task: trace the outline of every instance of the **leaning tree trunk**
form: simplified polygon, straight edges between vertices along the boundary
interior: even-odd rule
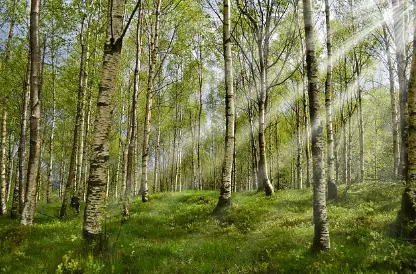
[[[233,79],[232,57],[231,30],[231,7],[230,0],[223,0],[223,48],[225,83],[226,122],[225,139],[224,156],[222,170],[222,184],[219,199],[217,204],[216,211],[231,205],[231,192],[232,170],[235,138],[234,131],[235,122],[234,124],[235,114],[234,100]]]
[[[7,194],[6,177],[6,137],[7,137],[6,133],[6,128],[7,112],[3,109],[2,121],[1,126],[1,142],[0,147],[1,145],[0,158],[0,216],[6,215],[7,213],[7,209],[6,205],[7,203],[6,198]]]
[[[337,187],[334,179],[335,173],[334,148],[334,141],[332,119],[332,82],[331,84],[332,76],[332,45],[331,36],[330,13],[330,9],[329,0],[325,0],[325,7],[326,29],[327,59],[327,69],[325,85],[325,98],[326,118],[327,140],[327,150],[328,172],[327,176],[328,192],[328,200],[333,200],[337,199]]]
[[[79,146],[80,135],[82,130],[81,123],[82,118],[83,114],[84,102],[85,80],[86,72],[85,74],[86,66],[86,50],[85,39],[83,31],[85,26],[85,18],[83,18],[81,25],[80,39],[81,43],[81,47],[80,68],[78,84],[78,97],[77,110],[73,136],[72,149],[70,161],[68,180],[67,180],[60,212],[60,218],[65,218],[67,213],[67,207],[69,203],[70,196],[74,193],[74,187],[77,182],[76,177],[76,163],[78,154]]]
[[[161,0],[157,0],[156,3],[155,18],[155,22],[154,29],[152,33],[151,42],[151,53],[148,78],[146,98],[145,120],[144,123],[144,134],[142,150],[142,173],[140,191],[141,189],[142,202],[148,202],[148,167],[149,149],[150,127],[151,113],[153,94],[153,88],[157,58],[159,39],[159,32]]]
[[[32,0],[31,3],[30,28],[30,39],[31,61],[31,77],[30,90],[31,104],[30,127],[30,147],[25,195],[25,201],[21,215],[20,223],[24,225],[32,225],[33,223],[34,213],[36,205],[37,183],[39,168],[41,144],[40,133],[40,127],[41,105],[40,97],[41,97],[39,86],[40,60],[39,33],[39,22],[40,0]]]
[[[322,119],[320,113],[321,109],[321,105],[318,87],[318,72],[315,52],[314,33],[312,15],[312,6],[310,0],[303,0],[303,13],[305,30],[306,50],[306,58],[308,82],[309,105],[311,118],[312,132],[312,149],[314,181],[313,187],[314,191],[313,213],[314,217],[314,228],[315,234],[313,246],[316,250],[325,250],[330,248],[330,243],[328,223],[326,209],[326,191],[324,161],[324,144]]]
[[[92,150],[88,183],[86,204],[84,214],[83,233],[85,239],[102,241],[102,225],[105,219],[107,176],[108,176],[109,142],[109,134],[111,129],[113,108],[112,101],[116,88],[116,80],[120,59],[122,44],[122,38],[124,6],[125,0],[113,0],[112,5],[112,9],[109,15],[111,17],[108,21],[107,26],[107,35],[104,47],[103,69],[102,70],[97,104],[96,117],[94,125]]]

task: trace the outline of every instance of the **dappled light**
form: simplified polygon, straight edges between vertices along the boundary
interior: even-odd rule
[[[408,0],[303,1],[205,0],[29,0],[0,0],[0,273],[413,273],[416,269],[416,15],[416,2]]]

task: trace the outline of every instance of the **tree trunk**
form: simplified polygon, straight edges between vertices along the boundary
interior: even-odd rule
[[[124,5],[124,0],[114,0],[107,25],[107,37],[104,46],[104,58],[98,97],[96,115],[96,119],[94,125],[92,151],[92,155],[90,163],[90,172],[88,182],[86,205],[84,214],[83,231],[84,238],[91,240],[95,239],[99,241],[102,240],[102,224],[105,218],[105,212],[106,204],[105,199],[107,183],[109,151],[109,134],[111,129],[112,119],[112,99],[115,92],[116,79],[122,45],[122,37]]]
[[[320,114],[321,106],[320,98],[318,88],[318,72],[315,52],[314,33],[312,18],[312,6],[310,0],[303,0],[303,13],[305,29],[306,51],[306,56],[308,83],[309,105],[311,118],[312,132],[312,150],[314,179],[314,183],[313,187],[314,191],[314,204],[313,208],[314,222],[314,228],[315,234],[313,246],[316,250],[325,250],[330,248],[330,243],[328,223],[326,209],[326,191],[323,148],[324,144],[322,119]]]
[[[86,118],[85,101],[85,97],[88,86],[88,71],[89,51],[88,42],[86,41],[88,37],[88,30],[86,36],[83,40],[83,45],[85,53],[85,59],[83,73],[83,78],[82,93],[80,115],[80,123],[78,144],[77,155],[77,169],[76,183],[77,181],[76,190],[76,196],[80,198],[84,188],[83,183],[82,177],[84,156],[85,154],[85,137],[86,133],[85,128]]]
[[[257,153],[255,140],[254,135],[254,134],[253,113],[251,99],[247,97],[248,105],[248,116],[250,131],[251,154],[251,161],[252,163],[251,168],[251,172],[252,184],[253,188],[258,189],[258,180],[257,182],[258,176],[258,166]]]
[[[278,130],[278,124],[276,121],[275,126],[275,139],[276,157],[276,189],[281,189],[280,182],[280,171],[279,154],[279,147]]]
[[[327,60],[327,68],[325,84],[325,98],[326,118],[327,140],[327,154],[328,172],[327,176],[328,192],[328,200],[333,200],[337,199],[337,188],[336,183],[334,179],[335,173],[334,150],[334,141],[332,119],[332,57],[331,25],[330,22],[330,9],[329,0],[325,0],[325,7],[326,29]]]
[[[348,167],[348,155],[347,136],[347,118],[345,117],[344,110],[341,110],[342,130],[343,138],[342,157],[342,169],[343,167],[342,174],[343,182],[344,184],[348,184],[349,183],[347,177],[348,171],[347,173]]]
[[[268,156],[270,160],[269,171],[269,176],[271,184],[273,187],[274,189],[274,167],[273,146],[272,137],[273,129],[273,125],[270,123],[268,131]],[[243,176],[242,172],[240,175]],[[242,167],[243,165],[241,164],[240,166]]]
[[[151,113],[153,93],[153,82],[155,77],[155,73],[159,43],[159,32],[161,0],[157,0],[155,10],[155,22],[154,29],[152,33],[151,42],[151,49],[149,69],[147,86],[146,101],[145,117],[144,124],[144,133],[142,151],[142,171],[141,184],[140,188],[141,190],[142,202],[148,202],[148,167],[149,147],[150,129]]]
[[[335,171],[335,180],[336,182],[340,182],[340,169],[339,152],[339,143],[340,141],[337,137],[336,139],[337,133],[337,128],[335,125],[334,130],[334,153]],[[339,137],[340,139],[340,136]]]
[[[236,192],[237,186],[236,178],[237,166],[237,162],[236,145],[236,139],[234,142],[233,154],[233,158],[232,175],[232,191],[235,192]],[[235,114],[234,121],[234,139],[236,135],[237,125],[236,120],[237,120],[236,116]]]
[[[352,139],[352,128],[351,124],[352,116],[352,110],[350,110],[348,114],[348,137],[347,156],[347,184],[351,184],[352,182]]]
[[[395,91],[394,74],[394,70],[390,54],[390,44],[388,36],[386,24],[383,24],[383,33],[385,44],[385,48],[387,59],[387,64],[389,76],[389,87],[390,93],[391,113],[392,124],[393,156],[393,169],[394,179],[399,179],[399,160],[400,162],[399,139],[397,113],[397,107]]]
[[[182,119],[183,115],[182,113],[182,109],[180,109],[179,112],[179,126],[178,130],[177,147],[177,158],[176,162],[175,181],[175,191],[179,191],[183,190],[181,188],[182,183],[181,180],[182,180],[181,175],[182,177],[181,171],[182,151],[181,147],[182,137]]]
[[[30,94],[31,100],[30,131],[30,147],[25,195],[25,201],[21,216],[20,223],[24,225],[32,225],[33,223],[34,213],[36,205],[37,185],[38,174],[39,170],[40,152],[41,141],[40,136],[40,127],[41,105],[40,97],[41,97],[39,86],[40,60],[39,33],[39,22],[40,0],[32,0],[31,3],[30,26],[30,38],[31,60]]]
[[[7,214],[7,208],[6,204],[7,204],[6,198],[7,194],[6,175],[6,139],[7,135],[6,127],[7,113],[5,109],[3,109],[1,128],[1,144],[0,165],[0,215],[3,216]]]
[[[312,166],[311,162],[310,151],[310,129],[308,120],[307,109],[307,103],[306,92],[307,92],[306,88],[305,81],[303,81],[304,85],[303,86],[303,107],[304,121],[305,141],[305,147],[306,167],[306,187],[310,189],[311,183],[311,176],[310,167]]]
[[[83,187],[81,196],[83,201],[85,201],[86,197],[87,180],[88,166],[89,145],[89,141],[91,122],[91,87],[89,87],[87,93],[88,91],[87,102],[87,107],[85,113],[86,118],[84,131],[85,131],[84,145],[83,154],[82,159],[83,157],[82,164],[83,162],[81,173],[81,177],[80,179],[82,183],[81,183]]]
[[[43,144],[44,144],[45,140],[43,138],[43,132],[44,128],[41,126],[39,130],[39,134],[40,146],[41,147],[39,156],[37,177],[36,182],[37,180],[37,192],[36,197],[37,201],[41,201],[42,185],[42,176],[41,178],[42,165],[41,165],[44,152],[45,148]],[[42,56],[41,63],[41,67],[39,85],[39,93],[38,91],[39,97],[38,99],[41,103],[42,99],[42,94],[44,79],[46,52],[47,39],[46,34],[45,34],[43,38]],[[40,119],[42,119],[42,116],[40,116]]]
[[[131,126],[132,118],[132,112],[128,111],[130,110],[130,103],[129,105],[130,100],[128,100],[127,109],[127,113],[128,113],[126,121],[127,125],[127,136],[126,136],[124,145],[122,151],[123,151],[122,156],[122,165],[121,163],[122,171],[122,177],[121,175],[122,186],[120,194],[120,198],[124,200],[125,196],[130,194],[127,191],[127,174],[128,151],[131,139],[132,131],[132,124]],[[124,128],[120,131],[120,135],[122,136],[124,132]],[[128,97],[130,96],[130,92],[128,92]]]
[[[88,89],[87,87],[86,92],[87,92],[86,99],[87,104],[85,114],[86,119],[84,131],[85,131],[84,145],[83,156],[83,164],[81,174],[81,181],[83,186],[82,195],[82,201],[86,201],[87,184],[89,161],[90,142],[89,142],[91,134],[90,130],[91,126],[91,121],[92,93],[93,85],[96,73],[96,67],[97,51],[97,47],[98,33],[96,33],[95,37],[92,60],[90,63],[93,63],[91,75],[89,79]]]
[[[157,98],[157,115],[156,140],[155,157],[154,178],[154,190],[155,192],[159,192],[161,191],[160,182],[160,174],[159,176],[160,168],[160,152],[161,126],[160,103],[161,99],[160,96],[162,95],[158,95]],[[193,167],[193,157],[192,159],[192,169]]]
[[[230,0],[223,0],[223,47],[225,90],[225,101],[226,109],[225,113],[226,119],[225,142],[224,151],[224,156],[222,168],[222,184],[219,199],[215,210],[217,211],[223,208],[231,205],[231,182],[234,147],[235,138],[234,131],[235,122],[234,124],[235,114],[234,101],[233,78],[232,55],[231,32],[231,5]]]
[[[197,147],[197,154],[198,176],[198,183],[199,189],[202,189],[202,179],[201,158],[201,122],[203,106],[202,96],[203,78],[203,71],[202,48],[200,44],[199,45],[199,73],[198,77],[199,89],[199,99],[198,120],[198,126]]]
[[[178,139],[179,139],[178,135],[179,131],[178,121],[179,117],[178,96],[178,90],[176,90],[175,97],[175,119],[174,134],[173,141],[172,160],[173,162],[171,170],[171,189],[174,193],[175,192],[177,191],[177,187],[178,177],[177,178],[178,172],[178,162],[177,151],[179,151],[178,146],[179,148],[179,143]]]
[[[394,29],[394,33],[396,48],[396,59],[398,79],[399,85],[400,117],[399,121],[400,135],[401,140],[400,145],[400,166],[399,171],[401,179],[405,179],[407,174],[407,150],[408,121],[407,95],[406,76],[406,66],[404,28],[404,18],[403,14],[404,10],[404,0],[392,0],[393,10]]]
[[[356,65],[357,81],[357,90],[358,112],[358,123],[359,145],[359,160],[360,164],[358,180],[359,182],[363,182],[364,180],[365,175],[364,160],[364,132],[363,124],[364,124],[363,120],[362,99],[362,91],[360,87],[361,70],[358,58],[354,49],[354,57]]]
[[[69,203],[70,196],[73,196],[74,187],[77,183],[76,176],[76,165],[78,153],[76,153],[80,150],[79,145],[80,135],[82,130],[81,125],[83,115],[85,86],[86,84],[85,80],[86,72],[85,74],[86,64],[86,49],[84,33],[85,21],[83,17],[81,25],[80,39],[81,43],[81,47],[80,68],[78,85],[78,97],[77,110],[73,136],[72,149],[70,161],[68,180],[67,180],[61,208],[60,213],[60,218],[65,218],[67,213],[67,207]]]
[[[31,57],[29,52],[25,81],[23,87],[23,101],[21,121],[20,128],[20,135],[18,153],[18,179],[14,189],[13,196],[12,206],[11,211],[11,218],[17,218],[21,213],[23,209],[25,193],[24,185],[25,179],[25,169],[26,135],[26,129],[28,112],[28,108],[30,97],[30,91],[29,87],[30,83],[31,67]]]
[[[55,80],[56,76],[55,71],[55,61],[54,55],[53,51],[51,55],[52,77],[52,115],[51,134],[49,140],[49,156],[50,156],[48,165],[47,178],[47,186],[46,197],[47,203],[51,203],[51,192],[53,185],[52,171],[53,169],[53,145],[56,123],[56,97]]]
[[[265,192],[266,196],[271,196],[274,191],[273,187],[270,183],[267,172],[267,166],[266,155],[265,148],[266,150],[265,133],[265,114],[267,91],[266,75],[267,73],[266,63],[266,59],[264,55],[261,39],[258,39],[259,60],[260,68],[260,92],[258,105],[259,109],[259,134],[258,132],[259,140],[259,156],[258,175],[258,179],[259,185]]]
[[[13,154],[14,145],[14,134],[9,134],[8,147],[8,164],[6,176],[7,184],[7,190],[6,201],[9,202],[10,197],[11,187],[13,179],[14,173],[13,175],[14,167],[14,158],[15,158]]]
[[[122,166],[121,164],[122,162],[122,158],[124,154],[123,143],[123,124],[125,124],[125,106],[126,105],[122,104],[118,127],[118,140],[119,138],[118,147],[118,152],[116,169],[114,177],[115,177],[113,184],[114,192],[116,200],[118,197],[119,190],[121,194],[119,198],[123,198],[123,194],[125,191],[126,186],[124,180],[121,180],[121,186],[120,183],[120,171]],[[120,184],[120,189],[119,187]]]
[[[197,181],[195,163],[195,159],[194,155],[196,150],[195,145],[195,134],[194,130],[192,113],[193,112],[189,111],[189,117],[190,125],[189,125],[191,136],[191,145],[192,149],[191,156],[191,181],[190,188],[193,189],[197,189]],[[159,119],[160,117],[158,115],[158,122],[159,124]]]
[[[302,151],[301,130],[301,121],[300,100],[299,98],[296,102],[296,150],[297,148],[296,157],[296,162],[297,182],[297,187],[300,189],[304,188],[303,187],[303,180],[302,159]],[[299,87],[297,87],[298,98],[299,97],[300,99]]]
[[[360,87],[358,87],[358,119],[359,139],[359,151],[360,165],[360,169],[358,181],[363,183],[365,176],[364,155],[364,123],[363,119],[362,100],[362,92]]]
[[[406,183],[406,187],[402,196],[401,208],[398,215],[398,222],[402,236],[408,238],[409,236],[414,238],[415,228],[410,233],[414,235],[407,235],[409,229],[406,229],[407,225],[415,222],[416,218],[416,48],[414,45],[408,91],[408,102],[409,124],[408,149],[408,161]],[[416,42],[416,26],[415,24],[414,29],[413,46]]]
[[[374,122],[375,134],[375,141],[374,148],[375,146],[374,153],[374,179],[378,179],[378,146],[377,142],[378,138],[378,133],[377,120],[376,118]]]

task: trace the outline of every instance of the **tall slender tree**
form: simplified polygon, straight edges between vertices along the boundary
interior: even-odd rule
[[[335,172],[334,149],[334,141],[332,119],[332,57],[331,25],[330,20],[330,9],[329,0],[325,0],[325,8],[326,30],[327,61],[327,70],[325,84],[325,104],[326,112],[327,146],[327,153],[328,173],[327,177],[328,191],[328,200],[333,200],[337,198],[337,187],[335,183]]]
[[[38,177],[41,145],[40,132],[41,105],[40,82],[40,58],[39,35],[39,24],[40,0],[31,0],[30,27],[30,43],[31,61],[30,94],[31,104],[30,127],[30,147],[26,185],[25,194],[25,201],[21,215],[20,223],[24,225],[33,225],[34,214],[36,203],[37,188],[39,176]]]
[[[2,120],[1,118],[0,139],[0,145],[1,149],[0,154],[0,216],[2,215],[6,215],[7,213],[7,206],[6,208],[7,201],[6,197],[7,197],[6,173],[6,146],[7,130],[6,126],[7,122],[7,113],[5,109],[3,109]]]
[[[324,161],[324,150],[323,125],[321,115],[321,105],[318,87],[318,73],[315,49],[313,20],[312,19],[312,5],[310,0],[303,0],[303,13],[305,32],[306,57],[308,84],[309,105],[311,118],[312,136],[313,177],[314,184],[313,187],[313,205],[314,225],[315,237],[314,235],[313,247],[317,250],[325,250],[330,248],[330,243],[329,232],[326,208],[326,191]]]
[[[143,16],[142,15],[141,0],[139,0],[139,8],[136,31],[136,54],[135,61],[134,78],[132,100],[132,104],[130,126],[130,140],[128,140],[127,155],[126,185],[125,192],[121,195],[123,195],[124,205],[124,215],[125,217],[129,216],[129,210],[128,197],[131,193],[132,179],[132,175],[134,168],[134,155],[136,146],[137,136],[137,103],[140,84],[139,81],[139,74],[141,67],[140,59],[141,55],[141,46],[142,20]]]
[[[71,154],[69,170],[68,179],[66,183],[63,200],[60,212],[60,218],[65,218],[67,213],[67,207],[69,203],[70,196],[74,193],[74,184],[79,183],[76,179],[76,166],[77,158],[80,142],[79,143],[82,130],[81,124],[82,120],[84,104],[84,97],[86,82],[85,75],[87,55],[85,40],[85,31],[88,26],[86,26],[86,17],[84,16],[81,23],[81,30],[79,36],[80,36],[81,48],[80,67],[78,83],[77,104],[76,116],[73,135],[72,149]]]
[[[218,210],[226,206],[231,205],[231,192],[232,170],[235,138],[234,131],[235,122],[234,124],[235,114],[234,100],[233,79],[232,57],[231,30],[231,5],[230,0],[223,0],[223,45],[225,90],[226,123],[225,140],[224,157],[222,169],[222,184],[219,199],[216,210]]]
[[[22,101],[23,101],[20,125],[20,134],[18,152],[18,172],[17,181],[13,192],[13,196],[11,212],[11,218],[17,218],[23,209],[25,192],[25,172],[26,138],[26,133],[28,108],[30,97],[30,91],[29,84],[30,86],[31,64],[31,55],[29,51],[26,72],[25,80],[23,86],[23,90]]]
[[[393,173],[396,180],[399,175],[399,164],[400,160],[399,145],[399,139],[397,113],[397,107],[395,91],[395,84],[394,71],[393,64],[390,51],[390,41],[386,24],[383,24],[383,41],[385,45],[385,51],[387,59],[387,67],[389,75],[389,82],[390,100],[391,108],[392,130],[392,134],[393,156],[394,161],[393,164]]]
[[[142,150],[142,169],[141,184],[140,188],[143,203],[148,201],[148,168],[149,148],[150,128],[151,112],[153,97],[153,88],[156,71],[157,56],[159,44],[160,13],[161,5],[161,0],[156,0],[155,13],[155,18],[154,27],[152,32],[150,54],[150,61],[148,77],[146,99],[145,119],[144,124],[144,134]]]
[[[399,85],[399,111],[400,115],[399,118],[400,140],[400,164],[399,171],[401,179],[405,179],[407,174],[407,157],[408,159],[407,150],[408,141],[407,143],[408,127],[408,121],[407,92],[406,66],[405,45],[405,39],[404,6],[404,0],[392,0],[394,27],[394,36],[395,40],[397,73]]]

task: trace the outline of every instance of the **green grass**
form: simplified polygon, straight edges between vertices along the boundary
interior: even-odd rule
[[[107,250],[102,255],[93,255],[89,248],[84,245],[81,234],[82,216],[71,215],[68,220],[61,222],[52,216],[58,216],[59,204],[39,204],[37,211],[46,215],[36,214],[36,224],[31,228],[21,227],[17,222],[4,217],[0,217],[0,272],[9,273],[411,273],[416,270],[416,247],[392,236],[392,227],[398,211],[403,187],[397,184],[382,182],[373,182],[354,185],[346,191],[342,186],[339,193],[341,199],[328,205],[331,241],[331,251],[314,254],[310,249],[313,236],[312,207],[311,189],[278,191],[272,198],[267,198],[261,193],[247,192],[233,194],[233,206],[220,217],[213,217],[211,213],[216,204],[218,193],[206,191],[188,191],[180,193],[153,194],[149,203],[144,204],[137,200],[132,205],[130,220],[120,227],[121,209],[116,203],[110,205],[106,221]]]

